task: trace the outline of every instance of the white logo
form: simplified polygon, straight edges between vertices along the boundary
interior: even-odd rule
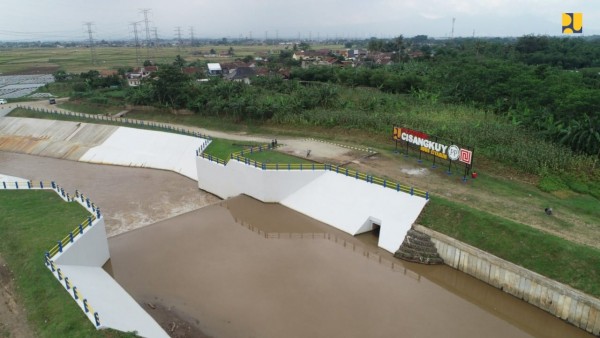
[[[448,149],[448,157],[452,160],[458,160],[460,155],[460,149],[459,147],[455,145],[451,145]]]

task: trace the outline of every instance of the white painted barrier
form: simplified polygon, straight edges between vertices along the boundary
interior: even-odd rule
[[[284,165],[280,170],[267,170],[233,159],[225,165],[197,156],[198,178],[199,187],[224,199],[244,193],[263,202],[276,202],[337,228],[352,235],[372,230],[375,224],[380,226],[379,246],[393,254],[400,246],[410,228],[427,202],[426,198],[391,189],[350,176],[336,173],[331,170],[311,170],[310,166],[305,170],[286,170]]]

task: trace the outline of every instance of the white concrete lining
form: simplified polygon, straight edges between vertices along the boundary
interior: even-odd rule
[[[83,162],[153,168],[173,171],[197,181],[197,173],[195,159],[196,151],[205,143],[206,139],[202,138],[171,133],[124,127],[120,127],[109,136],[103,143],[88,150],[79,160]]]

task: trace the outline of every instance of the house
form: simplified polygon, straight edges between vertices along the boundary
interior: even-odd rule
[[[239,67],[234,70],[226,75],[225,78],[231,81],[239,82],[243,82],[247,84],[250,84],[251,80],[250,79],[256,75],[255,69],[252,67]]]
[[[220,64],[218,63],[208,63],[207,66],[208,70],[207,75],[212,76],[219,76],[223,74],[223,72]]]
[[[223,74],[228,74],[232,72],[236,69],[240,67],[252,67],[254,66],[253,62],[252,64],[248,64],[244,62],[240,61],[236,61],[232,62],[226,63],[221,63],[221,66]]]
[[[194,76],[200,73],[200,69],[199,69],[195,67],[183,67],[181,70],[183,71],[181,72],[187,75]]]
[[[146,67],[136,68],[131,72],[126,73],[125,77],[126,77],[129,86],[131,87],[135,87],[140,85],[142,80],[143,79],[148,77],[154,72],[158,71],[158,66],[144,66]]]
[[[313,50],[309,51],[296,51],[292,56],[293,59],[297,61],[320,61],[328,56],[330,52],[330,50],[324,49],[316,51]]]

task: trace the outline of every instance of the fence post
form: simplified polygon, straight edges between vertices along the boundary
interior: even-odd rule
[[[74,241],[74,237],[72,232],[69,233],[70,241],[72,244]]]
[[[27,181],[28,189],[31,189],[31,185],[30,181]]]
[[[57,270],[57,274],[60,281],[62,281],[63,278],[62,277],[61,269],[59,267]]]
[[[96,208],[97,218],[100,219],[101,217],[100,209],[98,208]]]
[[[87,302],[87,299],[85,299],[83,300],[84,310],[86,314],[87,312],[88,314],[89,310]]]
[[[44,188],[43,183],[43,181],[40,181],[40,188],[43,189]]]
[[[401,184],[397,183],[396,188],[397,191],[400,191],[400,185]]]
[[[18,184],[19,183],[15,181],[15,185],[16,189],[19,189]]]
[[[62,241],[57,241],[59,249],[59,252],[63,253],[62,252],[63,250]]]
[[[6,189],[6,182],[5,181],[1,182],[3,183],[3,188]]]
[[[91,216],[88,216],[88,223],[90,227],[92,224],[92,220]]]
[[[95,312],[94,315],[96,326],[100,326],[100,321],[99,316],[97,312]]]
[[[54,181],[51,181],[51,185],[53,189],[56,189],[56,185]]]
[[[68,277],[65,277],[65,285],[67,290],[70,290],[70,284],[68,280]]]
[[[80,234],[83,234],[83,225],[81,224],[79,224],[79,230]]]
[[[90,208],[91,207],[89,198],[87,198],[86,201],[87,207]]]
[[[276,170],[279,170],[278,165],[278,163],[276,163]]]
[[[429,198],[429,194],[427,191],[425,195],[426,200],[430,199]]]
[[[414,195],[414,187],[411,187],[410,192],[411,196]]]
[[[77,300],[78,300],[77,289],[76,285],[75,287],[74,285],[72,289],[73,289],[73,291],[74,299]]]
[[[387,184],[386,179],[384,179],[383,186],[385,189],[387,186]]]
[[[50,265],[52,272],[55,272],[55,266],[53,262],[51,261],[50,260]]]

